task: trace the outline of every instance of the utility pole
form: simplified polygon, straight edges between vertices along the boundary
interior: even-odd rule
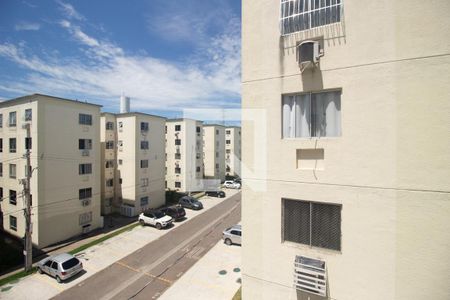
[[[25,271],[30,271],[32,267],[32,234],[31,211],[31,196],[30,192],[32,171],[30,157],[31,140],[30,123],[23,125],[26,129],[27,133],[26,146],[26,171],[26,178],[23,182],[24,187],[25,203],[25,208],[24,212],[26,224],[25,233],[25,247],[24,251],[25,261]]]

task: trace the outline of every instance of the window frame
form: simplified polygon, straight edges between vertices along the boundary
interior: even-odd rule
[[[92,126],[93,122],[93,116],[90,114],[79,113],[79,125],[83,125]]]
[[[17,217],[13,216],[10,215],[9,222],[9,229],[15,231],[17,231]],[[13,220],[15,224],[15,226],[12,225],[13,221],[12,223]]]

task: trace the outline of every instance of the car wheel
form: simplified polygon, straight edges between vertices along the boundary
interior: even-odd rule
[[[158,224],[157,222],[156,227],[159,231],[162,227],[163,226],[159,223]]]
[[[56,276],[56,279],[58,283],[61,283],[62,281],[60,277],[58,276]]]
[[[232,245],[232,241],[228,238],[226,239],[225,240],[225,244],[229,246]]]
[[[140,221],[139,219],[139,222],[143,227],[145,224],[144,220],[141,219]]]
[[[38,267],[37,270],[39,274],[43,274],[43,273],[42,269]]]

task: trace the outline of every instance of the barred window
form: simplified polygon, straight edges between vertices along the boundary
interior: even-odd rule
[[[148,168],[149,163],[148,160],[141,160],[140,163],[140,168]]]
[[[142,122],[140,123],[141,131],[149,131],[149,123],[147,122]]]
[[[92,197],[92,188],[85,188],[83,189],[79,189],[79,198],[80,200],[87,199]]]
[[[79,164],[79,175],[90,174],[92,174],[92,164],[88,163],[86,164]]]
[[[92,115],[86,114],[79,114],[79,124],[86,125],[92,125]]]
[[[113,130],[114,128],[114,123],[112,122],[106,122],[106,130]]]
[[[342,9],[343,5],[341,0],[281,0],[280,21],[280,27],[281,35],[287,35],[295,32],[302,31],[321,26],[339,22],[341,21]]]
[[[141,149],[144,150],[148,150],[149,148],[149,141],[141,141],[140,146]]]
[[[307,245],[317,247],[341,251],[341,205],[286,199],[282,199],[283,203],[283,240]]]

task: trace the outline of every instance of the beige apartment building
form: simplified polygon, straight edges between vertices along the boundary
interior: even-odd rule
[[[102,187],[101,191],[102,213],[107,214],[114,212],[119,212],[124,215],[135,216],[144,210],[159,207],[165,204],[165,151],[164,134],[165,118],[148,114],[128,112],[118,114],[102,113],[100,125],[101,131],[102,165]]]
[[[24,236],[25,229],[23,184],[18,183],[27,176],[26,160],[24,156],[28,147],[31,152],[31,160],[32,174],[30,187],[32,199],[32,243],[41,248],[103,226],[103,219],[100,214],[100,121],[100,106],[93,104],[38,94],[34,94],[14,99],[0,102],[0,192],[3,229],[7,232],[20,238]],[[26,124],[30,124],[30,138],[27,138]]]
[[[450,300],[449,280],[450,276],[450,75],[450,2],[446,0],[428,1],[367,1],[243,0],[242,55],[243,108],[242,121],[243,158],[242,225],[243,229],[242,284],[243,299],[299,299],[368,300],[389,299],[408,300],[421,299]]]
[[[166,188],[170,190],[175,190],[181,192],[197,191],[202,190],[202,180],[204,175],[203,156],[203,122],[184,118],[182,119],[174,119],[166,121]]]
[[[233,126],[234,127],[227,127],[225,131],[225,161],[226,175],[238,177],[242,176],[241,175],[241,128]]]
[[[225,126],[209,124],[203,126],[203,138],[204,144],[203,148],[204,158],[204,175],[205,179],[217,179],[223,182],[225,179]]]

